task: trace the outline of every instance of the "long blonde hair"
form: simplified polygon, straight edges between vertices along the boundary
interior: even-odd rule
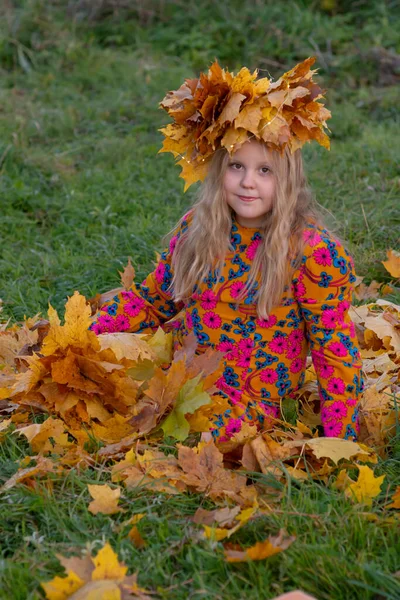
[[[304,244],[302,235],[307,223],[311,221],[318,225],[323,225],[323,221],[308,185],[304,172],[301,151],[297,150],[292,154],[287,148],[282,155],[277,151],[270,151],[270,157],[276,184],[276,194],[271,211],[265,215],[265,222],[259,229],[262,239],[252,263],[247,282],[237,300],[243,299],[259,277],[259,286],[255,298],[257,302],[257,313],[260,319],[267,319],[273,307],[279,304],[284,292],[291,294],[290,279],[295,269],[300,265]],[[226,201],[223,186],[223,181],[229,158],[228,152],[224,149],[220,149],[215,152],[206,178],[201,187],[193,208],[193,219],[187,232],[178,239],[172,258],[173,278],[171,288],[174,300],[187,302],[191,295],[195,285],[200,283],[212,268],[221,272],[226,252],[233,250],[230,240],[232,224],[232,210]]]

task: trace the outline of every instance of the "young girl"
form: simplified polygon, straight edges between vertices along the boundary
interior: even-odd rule
[[[363,387],[360,358],[354,327],[348,315],[354,281],[353,262],[347,251],[324,227],[304,177],[300,146],[312,139],[329,148],[328,139],[323,129],[330,114],[317,100],[323,95],[312,79],[312,58],[298,65],[274,83],[242,68],[236,77],[214,63],[207,75],[202,74],[199,80],[188,80],[175,92],[170,92],[161,104],[176,121],[161,131],[166,135],[163,151],[172,151],[180,160],[187,186],[198,179],[205,179],[194,207],[181,219],[167,249],[162,253],[156,269],[141,284],[137,283],[102,306],[91,327],[97,333],[122,331],[153,332],[183,310],[183,317],[173,328],[176,346],[192,331],[196,335],[199,353],[210,346],[224,353],[223,374],[217,382],[219,393],[212,397],[216,408],[210,430],[217,442],[228,441],[245,423],[267,428],[280,413],[280,401],[286,396],[291,396],[303,385],[307,355],[310,350],[318,380],[322,422],[326,436],[357,439],[357,403]],[[218,394],[228,400],[229,409],[219,410]]]

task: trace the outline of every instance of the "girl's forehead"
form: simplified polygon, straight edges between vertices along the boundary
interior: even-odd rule
[[[270,160],[272,152],[267,148],[266,144],[263,143],[256,140],[249,140],[243,144],[238,150],[233,153],[232,158],[239,160],[260,161]]]

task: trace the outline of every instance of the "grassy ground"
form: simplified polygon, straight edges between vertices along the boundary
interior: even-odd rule
[[[160,2],[74,2],[27,0],[16,2],[6,1],[0,20],[0,179],[1,207],[0,290],[5,316],[15,320],[47,309],[48,301],[61,311],[67,296],[76,289],[88,296],[117,285],[117,272],[131,255],[139,280],[151,269],[156,250],[161,250],[160,240],[193,200],[194,191],[183,196],[183,184],[169,155],[156,155],[162,141],[157,129],[168,120],[156,106],[165,93],[210,64],[215,57],[231,69],[259,66],[275,77],[307,56],[315,54],[331,111],[332,151],[306,147],[305,156],[309,178],[320,203],[330,212],[329,221],[347,240],[359,275],[382,281],[390,280],[381,263],[387,248],[398,248],[400,174],[398,170],[400,122],[397,106],[400,43],[399,8],[395,1],[348,3],[340,0],[305,2]],[[124,518],[93,516],[86,510],[89,498],[86,483],[101,480],[101,471],[72,472],[54,485],[54,493],[14,488],[0,499],[8,519],[1,519],[0,598],[40,599],[39,582],[61,572],[54,554],[75,552],[89,543],[95,550],[108,538],[132,570],[139,569],[139,584],[157,590],[162,598],[267,598],[299,586],[321,599],[394,600],[400,596],[398,580],[392,574],[400,569],[398,532],[385,519],[384,492],[373,508],[378,521],[372,522],[334,490],[318,484],[287,482],[279,513],[266,517],[256,529],[249,524],[234,538],[246,544],[285,527],[299,539],[284,553],[265,562],[229,566],[222,560],[220,547],[193,539],[194,525],[187,519],[201,502],[197,496],[168,499],[159,494],[125,492],[122,504],[130,513],[147,512],[139,527],[149,543],[144,550],[135,550],[118,525]],[[15,461],[30,450],[12,434],[0,446],[3,480],[16,470]],[[391,490],[400,483],[399,444],[394,443],[387,459],[378,466],[377,474],[384,474]]]

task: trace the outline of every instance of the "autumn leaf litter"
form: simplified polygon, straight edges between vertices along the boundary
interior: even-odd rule
[[[305,385],[298,395],[299,409],[296,424],[278,418],[271,430],[259,432],[249,426],[233,438],[223,453],[214,443],[199,440],[200,432],[208,430],[212,413],[211,397],[221,366],[221,354],[211,350],[197,356],[195,340],[190,336],[181,350],[172,352],[172,335],[159,329],[154,335],[114,334],[98,337],[88,329],[92,310],[84,297],[76,293],[66,303],[65,321],[62,325],[55,310],[50,307],[48,323],[36,316],[19,325],[0,324],[0,442],[8,430],[27,439],[34,454],[21,460],[17,471],[0,489],[4,493],[17,484],[34,487],[37,480],[46,482],[51,490],[52,477],[61,477],[71,469],[89,468],[99,464],[109,473],[109,484],[88,485],[92,501],[87,508],[91,513],[116,514],[123,510],[118,505],[123,485],[128,489],[147,489],[168,494],[196,493],[208,498],[220,507],[212,511],[198,510],[192,519],[201,529],[203,538],[224,544],[225,560],[232,562],[264,559],[288,548],[296,539],[283,530],[246,550],[227,540],[246,524],[279,506],[282,492],[267,485],[263,475],[272,476],[284,483],[287,472],[298,482],[313,479],[330,486],[352,501],[370,508],[381,491],[385,476],[374,476],[374,465],[386,452],[398,424],[397,412],[400,395],[400,307],[383,299],[351,309],[364,361],[366,388],[360,407],[361,431],[358,443],[339,439],[319,437],[317,427],[320,423],[316,375],[310,362],[307,369]],[[63,597],[89,598],[93,594],[118,594],[122,598],[149,598],[148,593],[137,586],[136,575],[128,576],[110,546],[106,545],[95,558],[59,558],[68,575],[43,584],[48,599]],[[136,525],[140,518],[131,523],[129,538],[139,548],[146,545]],[[399,258],[390,250],[386,266],[395,278],[399,276]],[[400,487],[396,487],[385,506],[398,516]],[[166,455],[162,447],[164,435],[176,437],[176,452]],[[121,278],[125,287],[133,275],[129,264]],[[49,416],[41,424],[31,420],[37,413]],[[246,478],[247,472],[260,473],[260,477]],[[106,555],[111,567],[107,570],[104,560]],[[233,459],[240,448],[241,459]]]

